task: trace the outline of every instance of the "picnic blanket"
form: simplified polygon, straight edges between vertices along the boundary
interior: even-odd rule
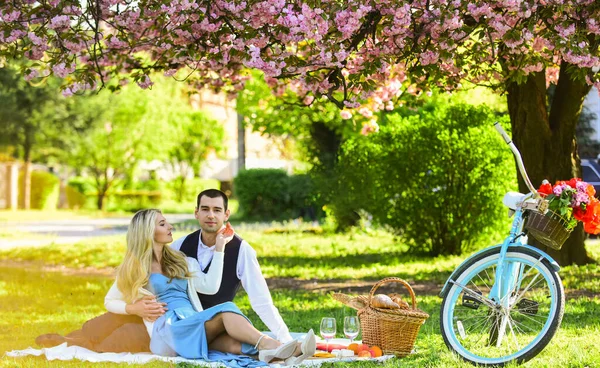
[[[4,354],[9,357],[40,356],[44,356],[49,360],[73,360],[75,359],[88,362],[106,362],[125,363],[144,364],[156,360],[167,362],[176,363],[184,362],[199,366],[208,367],[222,367],[226,365],[216,362],[208,362],[196,359],[187,359],[180,357],[168,357],[156,355],[149,353],[99,353],[77,346],[69,346],[65,343],[51,348],[36,349],[32,348],[7,352]],[[362,361],[369,360],[382,362],[393,357],[393,355],[386,355],[378,358],[365,358],[351,357],[339,359],[333,358],[324,359],[312,358],[306,360],[299,366],[314,367],[319,367],[321,364],[341,361],[343,362]],[[306,335],[303,333],[291,333],[291,336],[296,339],[302,339]],[[273,363],[269,365],[274,368],[284,367],[284,364]],[[334,339],[330,341],[332,344],[343,342],[343,339]],[[273,336],[271,332],[263,332],[266,334]]]
[[[36,349],[32,348],[7,352],[5,355],[9,357],[38,356],[44,356],[49,360],[72,360],[76,359],[88,362],[106,362],[125,363],[144,364],[156,360],[167,362],[176,363],[184,362],[199,366],[208,367],[221,367],[226,366],[220,363],[207,362],[202,360],[187,359],[180,357],[168,357],[156,355],[149,353],[97,353],[82,347],[74,346],[69,346],[65,343],[51,348]],[[304,361],[300,366],[313,367],[317,367],[326,362],[330,363],[339,361],[348,362],[360,360],[362,361],[367,360],[364,358],[351,357],[353,358],[333,359],[316,359],[312,358]],[[377,358],[371,358],[370,360],[382,362],[394,356],[388,355]],[[274,368],[283,367],[283,364],[273,363],[269,365]]]

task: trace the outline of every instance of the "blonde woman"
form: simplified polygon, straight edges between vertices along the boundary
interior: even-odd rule
[[[203,310],[196,292],[215,294],[219,289],[222,275],[224,248],[233,236],[233,231],[221,231],[217,237],[215,252],[210,269],[206,274],[202,272],[196,260],[166,246],[173,241],[171,233],[173,228],[158,209],[149,209],[136,212],[129,226],[127,236],[127,250],[123,263],[118,267],[116,280],[105,298],[105,305],[109,312],[120,314],[138,314],[139,298],[155,299],[162,303],[165,313],[156,319],[149,315],[144,320],[150,339],[150,350],[156,354],[214,361],[235,365],[262,365],[276,359],[286,360],[288,364],[296,364],[315,353],[316,345],[314,334],[311,329],[301,344],[294,340],[284,344],[259,332],[231,301]],[[247,357],[257,355],[261,363]]]

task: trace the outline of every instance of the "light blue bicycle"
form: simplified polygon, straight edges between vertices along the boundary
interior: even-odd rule
[[[563,318],[565,300],[563,286],[558,274],[559,266],[548,254],[527,244],[527,236],[524,228],[528,215],[536,212],[545,213],[548,204],[537,192],[530,182],[518,150],[498,123],[496,128],[514,153],[521,174],[531,192],[531,194],[507,193],[503,201],[515,215],[509,235],[501,244],[484,249],[465,260],[452,274],[446,282],[440,295],[443,299],[440,317],[440,327],[446,345],[464,359],[474,364],[500,366],[513,361],[524,362],[536,356],[549,342],[559,327]]]

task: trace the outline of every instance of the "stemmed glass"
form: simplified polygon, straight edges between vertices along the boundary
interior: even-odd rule
[[[326,340],[327,351],[329,351],[328,348],[329,340],[335,337],[336,331],[336,322],[335,318],[329,317],[325,317],[321,319],[320,329],[320,333],[322,337]]]
[[[346,337],[350,339],[350,343],[352,343],[354,339],[358,336],[360,328],[360,325],[359,320],[357,316],[346,316],[344,319],[344,333]]]

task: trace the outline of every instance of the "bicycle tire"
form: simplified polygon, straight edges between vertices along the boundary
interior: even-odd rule
[[[564,291],[560,277],[549,261],[534,250],[519,246],[510,246],[504,259],[508,262],[517,262],[525,268],[528,264],[531,269],[539,272],[545,282],[551,299],[548,306],[548,314],[540,331],[525,347],[509,355],[493,357],[478,355],[462,345],[466,343],[464,327],[461,320],[457,320],[457,310],[468,309],[474,309],[478,302],[470,306],[465,304],[465,295],[469,295],[469,292],[463,292],[463,288],[454,283],[444,297],[440,311],[440,328],[444,341],[448,348],[456,353],[463,359],[473,364],[491,366],[502,366],[510,362],[522,363],[534,357],[546,347],[560,326],[564,312]],[[500,247],[481,252],[465,262],[456,272],[453,281],[465,286],[483,271],[496,264],[500,253]],[[489,307],[487,318],[483,312],[487,306],[485,304],[482,310],[483,319],[491,319],[488,346],[494,335],[498,333],[498,315]],[[515,312],[524,315],[528,314],[519,305]],[[531,317],[536,302],[532,302],[528,312]],[[518,348],[518,340],[514,331],[511,331],[514,339],[514,344]],[[462,306],[458,304],[462,292]],[[485,352],[491,354],[493,346]],[[466,297],[468,303],[472,298]],[[513,321],[517,330],[519,326]],[[510,315],[506,320],[511,321]],[[529,291],[524,289],[523,294]],[[483,321],[486,325],[489,321]],[[523,330],[524,336],[527,331]],[[537,309],[541,305],[537,304]],[[546,308],[546,303],[542,307]],[[535,313],[539,313],[536,308]]]

